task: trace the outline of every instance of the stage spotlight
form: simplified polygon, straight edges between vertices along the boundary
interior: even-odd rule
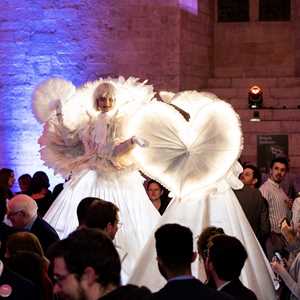
[[[254,109],[261,108],[263,103],[263,94],[262,90],[259,86],[255,85],[251,87],[248,93],[248,104],[250,109]]]
[[[253,111],[253,115],[251,119],[249,120],[252,122],[260,122],[261,121],[259,111]]]

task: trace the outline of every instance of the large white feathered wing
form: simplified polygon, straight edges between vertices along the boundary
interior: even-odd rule
[[[159,181],[178,197],[183,198],[197,190],[208,188],[224,177],[233,166],[240,154],[242,143],[242,134],[238,117],[230,105],[214,97],[208,97],[200,93],[192,91],[181,93],[182,101],[186,100],[187,104],[179,106],[179,96],[176,103],[179,107],[188,111],[191,115],[189,123],[172,107],[162,102],[154,101],[142,109],[130,123],[131,132],[137,136],[143,138],[149,142],[149,147],[141,149],[137,146],[134,150],[134,154],[139,163],[141,169],[149,176]],[[191,105],[194,101],[196,104]]]
[[[32,110],[34,115],[39,122],[42,123],[46,122],[49,118],[52,112],[57,108],[59,101],[63,104],[67,102],[75,93],[76,89],[74,85],[69,81],[65,80],[61,78],[51,78],[44,81],[39,84],[35,89],[32,96]]]
[[[59,173],[63,176],[68,176],[77,160],[84,153],[82,144],[78,136],[78,131],[83,113],[81,109],[76,96],[77,92],[75,86],[69,81],[59,78],[51,78],[37,85],[32,96],[32,108],[34,115],[39,122],[44,124],[43,132],[38,141],[41,148],[40,150],[41,158],[47,166],[54,169],[55,173]]]
[[[154,97],[153,87],[145,82],[139,82],[138,78],[131,77],[127,79],[120,77],[118,78],[101,78],[95,81],[87,83],[76,89],[73,84],[63,79],[53,78],[41,83],[35,90],[33,94],[33,108],[34,114],[40,122],[45,123],[43,133],[39,140],[41,147],[41,157],[45,162],[46,165],[52,168],[57,172],[65,176],[71,172],[78,170],[86,159],[83,146],[80,135],[83,129],[91,124],[99,112],[95,110],[94,99],[94,93],[99,84],[106,82],[113,84],[116,88],[116,99],[114,108],[117,118],[115,142],[121,142],[130,137],[127,130],[128,122],[140,108],[150,101]],[[59,122],[59,117],[55,114],[60,102],[63,122]]]

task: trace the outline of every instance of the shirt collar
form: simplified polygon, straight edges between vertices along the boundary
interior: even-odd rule
[[[33,218],[31,222],[24,227],[25,230],[31,231],[31,229],[33,225],[37,218],[37,216]]]
[[[278,188],[280,188],[280,185],[272,180],[271,178],[268,178],[268,182],[272,184],[274,186]]]
[[[194,279],[194,276],[190,275],[180,275],[182,276],[177,276],[170,279],[167,281],[169,282],[181,280],[187,280]]]
[[[3,263],[0,259],[0,278],[1,276],[2,275],[4,266],[3,267]]]
[[[217,291],[221,291],[224,287],[230,283],[232,281],[227,281],[222,284],[222,285],[217,288]]]

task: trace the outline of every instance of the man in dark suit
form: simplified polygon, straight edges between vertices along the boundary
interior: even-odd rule
[[[149,299],[170,299],[174,300],[179,299],[216,299],[233,299],[229,296],[219,292],[206,286],[197,279],[192,276],[191,269],[191,264],[196,258],[196,254],[193,250],[193,234],[189,228],[176,224],[166,224],[159,228],[155,233],[157,257],[158,266],[161,274],[168,282],[161,290],[153,294]]]
[[[268,209],[268,205],[266,201],[263,197],[258,189],[254,188],[245,185],[242,189],[238,190],[234,190],[234,192],[237,197],[240,204],[257,238],[263,247],[266,239],[270,233],[270,225]]]
[[[36,202],[30,196],[23,194],[18,194],[12,198],[9,202],[7,206],[7,215],[15,229],[28,231],[36,235],[39,239],[45,253],[46,253],[49,246],[56,241],[59,240],[58,234],[56,232],[49,224],[37,215],[37,210],[38,208]]]
[[[244,183],[244,187],[239,190],[234,190],[234,192],[257,238],[261,244],[264,249],[265,240],[270,235],[270,226],[268,206],[266,199],[264,199],[261,193],[258,189],[261,183],[261,176],[259,170],[253,165],[248,164],[243,167],[243,172],[240,176],[240,180]]]
[[[205,270],[208,278],[213,281],[214,285],[220,291],[226,292],[238,300],[257,300],[256,295],[249,289],[243,285],[239,278],[242,269],[247,258],[247,253],[241,242],[236,238],[231,236],[225,235],[217,235],[212,237],[208,245],[208,255],[205,261]]]

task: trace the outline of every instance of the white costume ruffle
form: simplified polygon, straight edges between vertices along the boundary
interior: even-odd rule
[[[239,119],[229,104],[223,102],[214,95],[192,91],[175,94],[173,99],[168,101],[191,114],[188,123],[175,111],[162,103],[151,103],[141,110],[140,114],[131,124],[132,129],[145,138],[149,144],[148,148],[142,150],[137,148],[134,152],[143,172],[155,178],[171,190],[175,197],[163,215],[156,228],[167,223],[177,223],[187,226],[193,231],[195,239],[195,247],[197,238],[204,228],[208,226],[222,227],[227,234],[237,237],[244,245],[248,254],[248,259],[242,272],[241,279],[246,286],[253,290],[259,299],[267,300],[275,299],[275,293],[273,285],[274,275],[264,254],[231,188],[237,189],[242,187],[242,183],[238,180],[238,176],[241,171],[241,166],[236,162],[242,148],[242,137]],[[154,291],[166,284],[157,267],[154,235],[148,242],[131,277],[130,282],[139,285],[144,284]],[[193,264],[193,274],[203,280],[203,266],[201,269],[198,263]]]
[[[70,181],[65,184],[64,188],[44,217],[47,222],[55,228],[61,238],[65,237],[78,226],[76,212],[79,202],[86,197],[97,197],[115,204],[119,209],[119,215],[120,221],[123,225],[116,234],[115,241],[118,247],[122,261],[122,274],[125,279],[129,276],[145,244],[160,216],[148,198],[143,186],[143,179],[136,170],[134,161],[130,155],[130,143],[126,142],[129,137],[125,131],[128,118],[132,117],[138,108],[151,100],[153,96],[153,91],[152,87],[139,82],[134,78],[125,79],[121,77],[117,79],[106,79],[87,84],[78,90],[70,97],[70,84],[55,78],[55,86],[60,88],[58,92],[52,91],[56,98],[51,102],[47,97],[47,102],[42,109],[36,109],[41,120],[45,122],[44,131],[39,141],[41,148],[41,156],[47,166],[51,167],[57,172],[66,176],[72,174]],[[94,110],[94,91],[101,82],[107,82],[113,85],[117,92],[113,110],[103,114]],[[44,95],[49,89],[47,82],[40,85],[35,93],[34,105],[38,106],[44,98],[39,95]],[[48,80],[48,84],[53,88],[53,80]],[[58,103],[53,112],[53,102]],[[127,152],[123,156],[124,148]]]
[[[274,275],[266,258],[234,194],[226,182],[219,182],[222,188],[219,190],[203,192],[199,191],[187,199],[174,199],[166,210],[157,227],[167,223],[178,223],[188,227],[194,232],[194,249],[197,250],[196,242],[199,235],[205,227],[210,226],[222,227],[227,234],[237,237],[245,247],[248,254],[248,258],[242,272],[241,279],[244,284],[255,292],[257,298],[263,300],[276,299],[273,283]],[[162,276],[161,276],[157,267],[154,236],[151,237],[145,248],[129,281],[131,283],[139,285],[143,284],[154,291],[159,289],[166,283]],[[204,267],[198,261],[193,264],[193,274],[205,282]],[[228,188],[224,190],[226,184]]]

